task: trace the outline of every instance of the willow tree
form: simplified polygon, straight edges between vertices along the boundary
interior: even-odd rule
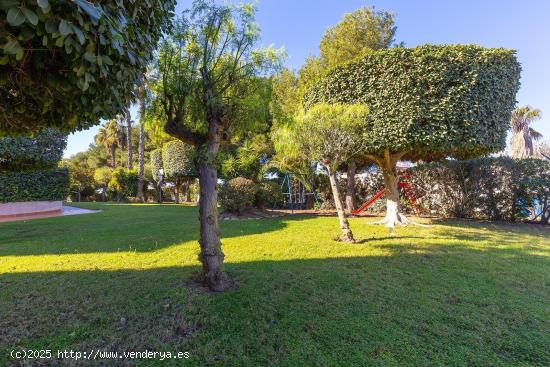
[[[365,120],[369,110],[361,104],[352,105],[320,103],[311,107],[304,113],[297,117],[297,122],[292,127],[288,139],[295,149],[304,159],[316,161],[322,164],[328,174],[334,201],[338,216],[342,233],[341,240],[345,242],[356,242],[344,212],[336,175],[337,171],[343,163],[362,151],[364,142],[362,138],[364,133]]]
[[[396,165],[399,160],[426,161],[449,157],[461,159],[484,155],[503,149],[512,111],[516,102],[515,98],[519,85],[520,66],[517,61],[513,50],[501,49],[489,49],[476,46],[457,45],[441,46],[426,45],[414,48],[397,48],[370,52],[358,61],[333,69],[318,83],[308,91],[305,99],[306,105],[322,102],[363,103],[368,107],[370,112],[366,121],[365,154],[378,165],[383,174],[386,188],[387,212],[384,222],[392,231],[396,223],[406,224],[409,220],[400,212],[399,203],[398,180]]]
[[[200,250],[199,259],[202,263],[205,283],[214,291],[222,291],[228,288],[232,282],[222,268],[224,257],[221,247],[217,200],[218,156],[221,145],[230,141],[232,134],[245,130],[267,118],[265,102],[257,99],[256,87],[264,84],[257,82],[278,58],[278,52],[272,49],[255,49],[260,32],[254,22],[255,8],[252,4],[238,5],[218,5],[213,1],[195,0],[191,11],[184,14],[174,27],[173,32],[161,46],[157,66],[162,86],[158,98],[163,106],[166,133],[195,147],[198,153],[198,163],[200,194],[199,208],[200,230]]]

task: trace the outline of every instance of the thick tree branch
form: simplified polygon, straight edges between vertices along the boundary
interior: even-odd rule
[[[199,133],[192,131],[174,119],[170,119],[164,126],[164,131],[171,136],[176,138],[185,143],[195,146],[195,147],[203,145],[207,140],[206,134]]]

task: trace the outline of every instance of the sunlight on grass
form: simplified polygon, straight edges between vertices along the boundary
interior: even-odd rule
[[[439,365],[548,365],[550,284],[550,238],[546,227],[532,225],[463,221],[434,221],[430,227],[400,227],[392,238],[384,227],[365,224],[373,219],[355,218],[350,222],[359,244],[345,244],[331,240],[340,233],[336,217],[293,216],[264,220],[222,221],[222,235],[226,268],[235,280],[235,290],[222,294],[211,294],[191,280],[199,269],[197,208],[173,205],[110,205],[91,203],[80,206],[103,211],[96,214],[0,224],[0,365],[9,365],[9,348],[129,349],[186,350],[193,356],[185,365],[276,365],[280,366],[339,365]]]

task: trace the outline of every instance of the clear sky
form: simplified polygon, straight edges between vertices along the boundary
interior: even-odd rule
[[[517,97],[519,105],[527,104],[542,109],[543,119],[535,123],[533,127],[544,134],[547,140],[550,136],[550,0],[413,0],[375,0],[371,1],[349,0],[264,0],[259,2],[257,20],[262,30],[262,45],[273,44],[277,47],[285,46],[287,56],[286,65],[297,70],[308,55],[317,53],[319,41],[326,28],[337,23],[345,12],[349,12],[366,5],[373,5],[378,9],[395,12],[397,29],[396,40],[410,47],[427,43],[438,44],[477,44],[488,47],[502,47],[516,49],[523,69],[521,77],[521,88]],[[86,150],[97,130],[96,126],[86,131],[71,134],[65,155],[67,157],[77,152]],[[178,0],[178,12],[191,5],[191,0]]]

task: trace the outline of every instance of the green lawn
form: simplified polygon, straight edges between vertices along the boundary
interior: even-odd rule
[[[513,225],[459,221],[440,222],[427,229],[413,226],[398,229],[396,237],[388,237],[386,228],[366,224],[369,219],[351,219],[352,227],[361,244],[345,244],[332,241],[338,233],[337,218],[297,216],[266,220],[223,221],[222,229],[226,268],[236,281],[236,289],[223,294],[211,294],[190,280],[199,268],[197,259],[198,211],[193,207],[169,205],[110,205],[90,203],[81,207],[102,209],[102,213],[0,224],[0,366],[14,364],[7,354],[12,348],[139,351],[190,351],[190,360],[142,361],[140,365],[237,366],[550,366],[550,229],[534,225]]]

